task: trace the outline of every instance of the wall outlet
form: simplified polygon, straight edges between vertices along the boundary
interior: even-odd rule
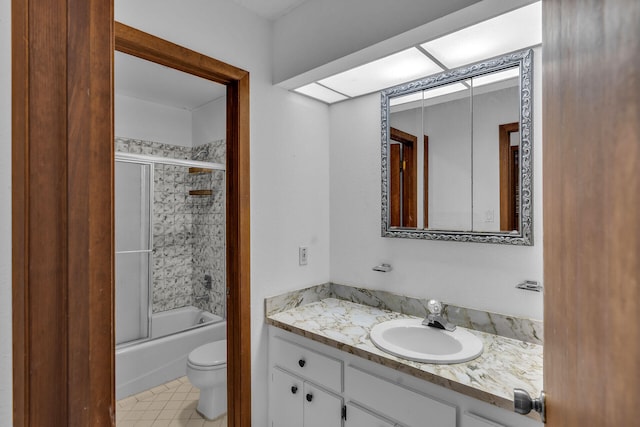
[[[494,221],[494,210],[488,210],[486,211],[485,212],[485,222],[489,223],[493,223]]]
[[[302,266],[307,265],[308,261],[308,247],[304,247],[303,246],[299,247],[299,265]]]

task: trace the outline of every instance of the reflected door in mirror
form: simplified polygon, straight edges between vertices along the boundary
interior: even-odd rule
[[[391,227],[417,227],[417,181],[416,177],[417,163],[417,137],[395,128],[391,128],[390,133],[390,186],[391,210],[390,223]]]

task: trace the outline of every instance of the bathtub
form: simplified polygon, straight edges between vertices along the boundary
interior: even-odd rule
[[[152,315],[152,323],[151,340],[123,346],[116,348],[115,362],[116,374],[116,400],[138,393],[182,376],[186,375],[186,360],[190,351],[203,344],[214,341],[226,339],[226,321],[220,317],[193,307],[185,307]],[[202,318],[204,323],[199,325]]]

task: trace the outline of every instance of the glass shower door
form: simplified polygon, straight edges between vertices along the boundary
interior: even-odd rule
[[[117,345],[129,342],[148,338],[150,328],[149,321],[150,317],[149,292],[151,256],[152,257],[150,229],[152,168],[150,164],[118,160],[115,163],[115,219],[116,275],[115,328]]]

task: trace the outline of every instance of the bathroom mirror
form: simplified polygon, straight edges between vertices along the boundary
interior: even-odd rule
[[[381,93],[382,129],[382,236],[409,238],[521,245],[532,245],[532,71],[533,51],[528,49],[444,72],[385,90]]]

